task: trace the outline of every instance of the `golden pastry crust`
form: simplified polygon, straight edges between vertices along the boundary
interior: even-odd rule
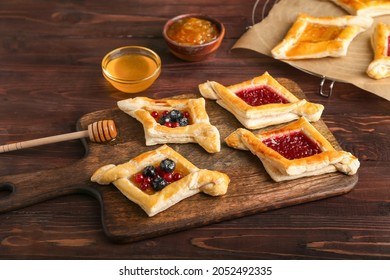
[[[277,59],[293,60],[300,59],[307,59],[327,57],[341,57],[346,55],[349,46],[352,40],[360,33],[364,31],[371,26],[373,19],[369,17],[359,16],[322,17],[314,17],[304,14],[300,14],[297,19],[288,32],[283,40],[271,50],[272,56]]]
[[[390,77],[390,60],[389,51],[390,25],[386,24],[380,22],[376,26],[371,38],[371,43],[374,53],[374,59],[369,65],[366,72],[371,78],[376,79],[381,79],[385,78]]]
[[[204,98],[190,99],[167,99],[157,100],[145,97],[137,97],[119,101],[117,104],[119,108],[142,123],[144,128],[145,138],[147,146],[158,144],[173,143],[197,143],[210,153],[215,153],[220,151],[220,135],[218,129],[214,126],[210,124],[209,118],[205,108],[205,102]],[[172,128],[161,125],[151,116],[151,112],[156,111],[169,111],[174,109],[184,111],[188,111],[192,121],[189,125],[176,127]]]
[[[216,100],[218,104],[230,112],[248,129],[257,129],[276,124],[288,122],[300,118],[302,115],[311,121],[317,121],[321,116],[324,109],[324,105],[307,102],[305,99],[300,100],[294,95],[279,83],[267,72],[262,75],[254,78],[250,80],[226,87],[214,81],[209,81],[199,85],[199,90],[203,97]],[[274,103],[257,106],[252,106],[248,104],[237,95],[239,91],[254,89],[263,87],[267,86],[286,99],[290,103]]]
[[[236,130],[225,139],[226,144],[233,148],[244,150],[249,150],[261,160],[266,170],[274,181],[281,181],[316,175],[338,171],[350,175],[355,174],[360,165],[358,159],[348,152],[342,151],[336,151],[326,138],[325,138],[304,118],[298,120],[280,128],[257,134],[256,135],[249,131],[241,128]],[[287,159],[275,150],[267,146],[263,141],[272,137],[283,135],[298,131],[303,133],[317,144],[320,148],[322,152],[309,156],[296,159]]]
[[[390,1],[386,0],[330,0],[341,7],[348,12],[353,15],[358,15],[374,17],[379,16],[390,14]]]
[[[148,216],[153,216],[167,209],[182,200],[198,193],[202,192],[212,196],[219,196],[224,195],[227,191],[230,180],[226,174],[216,171],[198,168],[173,149],[165,144],[157,149],[141,154],[127,162],[119,165],[110,164],[103,166],[94,172],[91,178],[91,182],[96,182],[103,185],[114,184],[118,189],[124,195],[130,200],[137,204],[146,212]],[[167,158],[169,158],[179,164],[186,174],[183,178],[170,184],[161,190],[152,194],[148,194],[137,187],[131,179],[134,175],[141,172],[146,166],[155,165]]]

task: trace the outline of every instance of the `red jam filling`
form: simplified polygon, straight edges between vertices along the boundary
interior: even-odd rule
[[[190,125],[191,123],[190,115],[188,111],[182,111],[174,109],[175,110],[167,111],[161,111],[163,112],[154,111],[150,112],[151,116],[161,125],[172,128]]]
[[[277,135],[263,140],[263,143],[270,148],[274,150],[280,154],[284,157],[290,160],[302,158],[318,154],[322,152],[320,147],[304,133],[300,131],[299,131],[281,135]]]
[[[387,56],[390,56],[390,36],[388,36],[388,42],[387,46],[388,44],[387,49]]]
[[[274,103],[280,103],[285,104],[290,102],[285,98],[279,94],[269,86],[260,86],[262,87],[258,87],[249,89],[245,89],[240,91],[236,93],[236,95],[246,102],[249,105],[253,106],[257,106]]]
[[[150,195],[156,192],[161,190],[171,183],[179,180],[183,177],[185,172],[184,169],[177,165],[173,160],[167,158],[162,161],[156,166],[151,165],[146,167],[140,172],[133,176],[132,180],[141,190]]]

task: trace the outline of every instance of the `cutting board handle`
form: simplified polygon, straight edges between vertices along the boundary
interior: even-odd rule
[[[66,195],[83,192],[83,193],[96,194],[93,190],[93,187],[88,183],[88,179],[83,172],[77,172],[75,171],[85,167],[77,163],[67,167],[52,169],[29,173],[5,176],[0,177],[0,213],[14,210],[38,203],[61,196]]]

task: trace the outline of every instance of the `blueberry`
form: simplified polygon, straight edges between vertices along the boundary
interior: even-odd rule
[[[172,122],[175,122],[179,120],[177,119],[179,119],[184,115],[178,110],[173,110],[168,113],[170,114],[168,114]]]
[[[180,126],[187,126],[189,123],[188,118],[184,117],[180,118],[178,121]]]
[[[157,173],[154,167],[155,166],[149,166],[145,167],[142,174],[145,176],[150,177],[152,178],[156,176]]]
[[[176,166],[175,162],[173,160],[166,158],[168,159],[165,159],[160,162],[160,166],[161,170],[167,173],[171,173],[175,170]]]
[[[168,185],[167,181],[163,178],[159,176],[157,176],[157,177],[153,179],[152,184],[152,186],[155,191],[159,191],[166,187]]]
[[[159,122],[159,124],[163,125],[168,122],[171,122],[171,117],[170,119],[169,115],[165,115],[161,117],[158,122]]]

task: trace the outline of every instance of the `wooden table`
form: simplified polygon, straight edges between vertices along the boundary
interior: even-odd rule
[[[173,1],[122,1],[62,1],[2,0],[0,6],[0,144],[65,133],[74,131],[77,120],[84,115],[96,111],[116,107],[116,101],[130,97],[114,89],[102,78],[100,66],[101,58],[110,50],[125,45],[141,45],[153,49],[161,56],[163,63],[162,73],[156,83],[142,95],[159,98],[197,91],[197,85],[209,79],[215,80],[227,85],[240,82],[268,71],[275,77],[285,77],[298,83],[310,101],[323,104],[325,108],[322,118],[342,147],[360,158],[359,181],[352,191],[343,195],[235,219],[128,244],[117,244],[110,241],[103,232],[99,205],[93,198],[83,195],[68,195],[17,210],[0,214],[0,259],[290,259],[390,259],[390,116],[390,102],[348,84],[336,83],[333,95],[329,98],[321,97],[318,93],[320,78],[312,76],[273,59],[253,52],[242,50],[231,51],[231,47],[252,23],[252,10],[255,0]],[[161,35],[162,28],[167,19],[179,14],[188,12],[204,13],[219,19],[226,25],[226,36],[218,52],[206,61],[190,63],[179,60],[170,54]],[[0,176],[10,175],[67,166],[84,157],[84,148],[78,140],[0,154]],[[0,197],[5,198],[9,193],[3,189],[0,193]],[[259,9],[267,1],[260,1]]]

